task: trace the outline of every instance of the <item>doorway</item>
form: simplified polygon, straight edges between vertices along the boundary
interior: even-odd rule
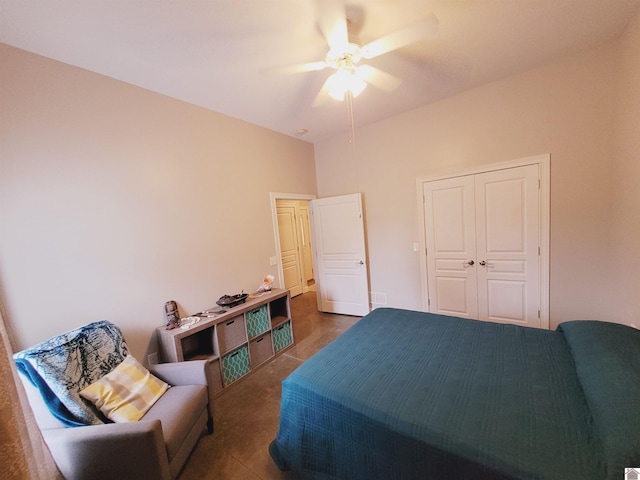
[[[311,195],[271,193],[271,203],[276,252],[272,265],[278,265],[278,286],[290,290],[292,297],[311,290],[317,291],[318,310],[323,312],[363,316],[370,311],[368,288],[368,274],[362,200],[361,194],[350,194],[319,199]],[[309,253],[306,259],[301,253],[308,243]],[[297,265],[293,264],[297,255]]]
[[[290,290],[292,297],[313,290],[315,286],[309,218],[309,207],[307,201],[299,200],[288,200],[278,199],[276,203],[276,209],[278,225],[280,252],[279,259],[282,267],[284,288]]]
[[[311,233],[309,221],[309,201],[315,199],[314,195],[278,193],[270,193],[276,251],[276,258],[280,287],[289,290],[292,297],[311,291],[315,291],[315,281]]]

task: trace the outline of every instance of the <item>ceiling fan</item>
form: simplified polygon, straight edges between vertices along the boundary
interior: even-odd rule
[[[350,42],[347,28],[349,21],[346,15],[344,6],[341,1],[318,0],[319,27],[329,46],[329,50],[324,60],[286,67],[284,70],[289,73],[317,71],[329,68],[336,70],[325,81],[312,106],[321,106],[329,97],[342,101],[347,97],[352,98],[357,96],[370,84],[384,91],[392,91],[400,85],[401,79],[370,65],[359,63],[363,60],[368,60],[419,41],[436,31],[438,27],[438,19],[432,14],[423,20],[382,37],[363,46]]]

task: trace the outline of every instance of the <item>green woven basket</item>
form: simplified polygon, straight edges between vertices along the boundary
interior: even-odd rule
[[[247,345],[244,345],[230,352],[222,357],[222,368],[224,381],[225,385],[228,385],[246,374],[250,368],[249,354]]]
[[[246,313],[247,331],[249,338],[251,338],[261,334],[269,329],[269,320],[267,311],[267,307],[268,306],[264,305],[257,308]]]
[[[276,352],[292,344],[293,340],[291,329],[291,322],[287,321],[273,329],[273,339],[275,353]]]

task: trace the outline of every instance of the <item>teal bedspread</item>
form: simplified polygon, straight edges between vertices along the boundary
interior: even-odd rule
[[[270,446],[271,457],[282,470],[294,470],[300,478],[349,480],[430,479],[476,479],[603,480],[623,478],[625,467],[640,466],[640,332],[629,327],[593,321],[566,322],[556,332],[393,309],[377,309],[303,364],[283,382],[279,432]]]

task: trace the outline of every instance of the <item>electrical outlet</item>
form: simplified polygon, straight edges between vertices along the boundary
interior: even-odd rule
[[[148,355],[148,364],[150,365],[154,365],[158,364],[158,356],[157,352],[155,352],[153,353]]]

